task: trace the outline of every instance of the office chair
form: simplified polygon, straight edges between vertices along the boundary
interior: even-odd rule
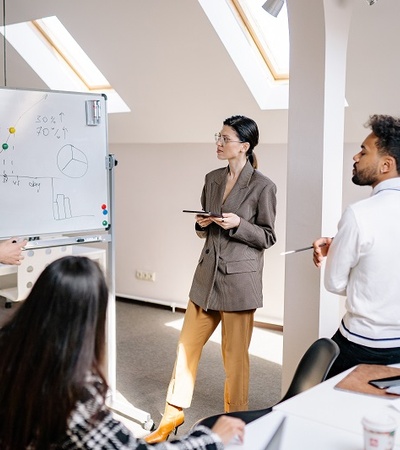
[[[297,367],[291,383],[286,393],[277,404],[282,402],[324,381],[333,363],[338,356],[340,351],[338,346],[332,339],[326,338],[320,338],[311,345],[301,359]],[[266,408],[257,410],[241,411],[217,414],[199,420],[192,426],[203,425],[212,428],[217,419],[222,415],[241,418],[247,424],[272,411],[273,406]]]

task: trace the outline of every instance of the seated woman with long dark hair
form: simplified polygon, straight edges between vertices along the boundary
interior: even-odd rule
[[[164,443],[153,446],[140,439],[136,439],[126,427],[114,417],[105,404],[105,398],[108,387],[103,372],[105,348],[105,323],[108,298],[108,291],[103,274],[96,262],[84,257],[67,256],[51,263],[41,274],[28,297],[0,332],[0,446],[1,450],[66,449],[132,449],[184,450],[189,449],[209,450],[220,449],[236,435],[243,438],[244,424],[238,419],[224,417],[211,429],[200,427],[179,440]]]

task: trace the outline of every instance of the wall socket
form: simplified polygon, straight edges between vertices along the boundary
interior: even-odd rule
[[[136,270],[136,278],[140,280],[151,281],[155,282],[155,276],[156,276],[155,272],[149,272],[140,270]]]

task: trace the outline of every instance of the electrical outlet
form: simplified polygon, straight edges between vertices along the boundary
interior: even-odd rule
[[[155,272],[149,272],[138,270],[136,270],[136,278],[140,280],[151,281],[155,282],[155,276],[156,276]]]
[[[143,272],[138,270],[136,272],[136,278],[140,280],[144,279],[143,278]]]

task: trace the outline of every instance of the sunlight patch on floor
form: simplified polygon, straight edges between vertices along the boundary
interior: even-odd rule
[[[268,361],[282,365],[283,337],[282,333],[255,327],[253,331],[253,335],[250,347],[250,354],[254,356],[259,357]],[[180,331],[183,323],[183,318],[177,320],[165,323],[165,325]],[[215,343],[221,343],[221,331],[219,325],[209,340]]]
[[[133,434],[137,438],[142,438],[150,433],[148,432],[138,420],[135,413],[127,414],[122,414],[115,410],[111,410],[114,417],[125,425]],[[128,411],[130,408],[134,409],[135,407],[118,391],[116,391],[115,396],[120,404],[125,404],[125,407]]]

